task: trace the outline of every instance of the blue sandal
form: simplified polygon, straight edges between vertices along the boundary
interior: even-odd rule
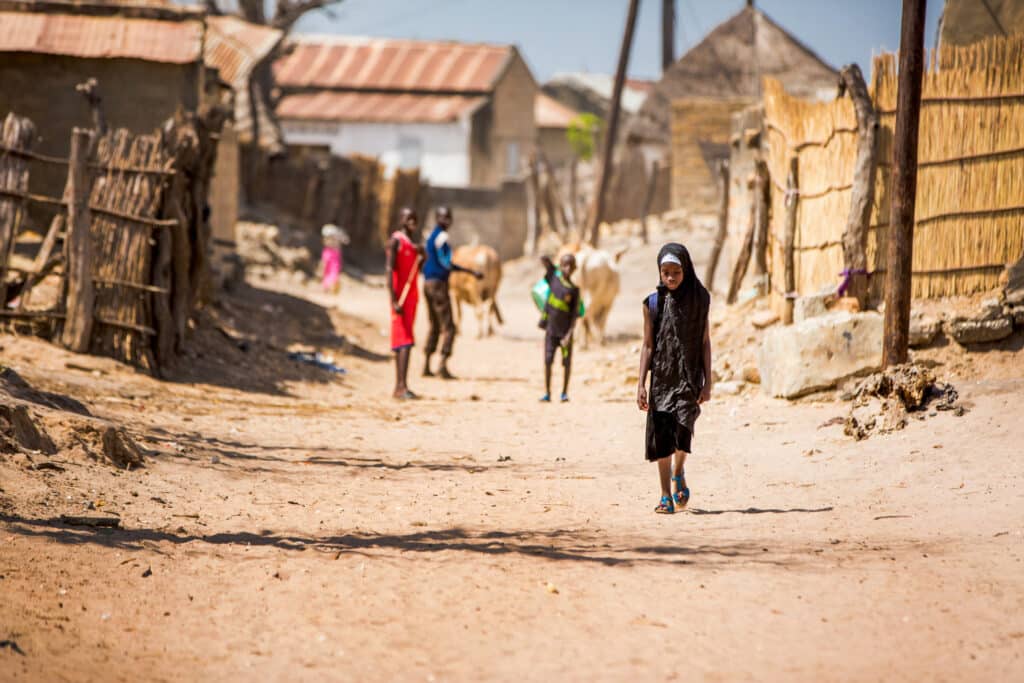
[[[671,496],[662,496],[659,505],[655,508],[655,512],[659,514],[673,514],[675,510]]]
[[[684,485],[684,478],[685,474],[671,477],[672,481],[676,483],[676,492],[673,497],[676,504],[681,508],[685,508],[687,505],[690,498],[690,489]]]

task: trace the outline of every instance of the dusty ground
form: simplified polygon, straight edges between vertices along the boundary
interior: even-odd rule
[[[0,456],[0,637],[18,645],[0,647],[0,681],[357,680],[1021,680],[1024,676],[1024,465],[1022,461],[1024,365],[1011,347],[958,358],[957,385],[970,410],[963,418],[941,413],[896,434],[855,443],[825,423],[846,410],[830,395],[788,404],[750,393],[713,399],[700,420],[688,474],[693,495],[689,513],[657,517],[656,471],[641,458],[643,418],[632,403],[638,302],[652,284],[653,247],[627,253],[625,287],[611,321],[612,344],[579,354],[571,404],[539,406],[540,342],[526,288],[538,271],[524,264],[510,268],[501,301],[509,324],[498,337],[477,342],[473,319],[457,344],[456,383],[414,379],[425,400],[401,406],[388,399],[392,372],[383,335],[384,291],[348,282],[338,310],[326,311],[308,300],[325,301],[299,285],[250,288],[212,312],[178,381],[161,383],[99,358],[73,357],[35,340],[0,337],[4,362],[39,389],[75,397],[97,418],[125,424],[148,453],[145,468],[126,472],[72,453],[56,454],[65,471],[28,471],[24,456]],[[287,360],[285,350],[299,341],[331,353],[349,372],[343,378]],[[82,513],[88,504],[122,515],[120,531],[66,527],[58,516]],[[61,424],[59,410],[32,408],[51,424]]]

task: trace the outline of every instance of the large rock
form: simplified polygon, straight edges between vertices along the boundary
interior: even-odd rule
[[[910,320],[909,333],[909,346],[915,348],[929,346],[935,339],[941,330],[941,321],[935,318],[923,315],[913,315]]]
[[[759,364],[763,390],[772,396],[794,398],[817,391],[832,388],[844,379],[878,370],[882,362],[883,317],[876,313],[849,313],[843,312],[823,315],[791,326],[772,328],[765,336],[760,353]]]
[[[987,319],[971,319],[958,317],[949,321],[947,327],[947,333],[961,345],[965,345],[992,342],[1001,340],[1011,335],[1013,330],[1013,323],[1010,317],[1001,316]]]
[[[1020,327],[1024,327],[1024,305],[1011,308],[1010,312],[1013,318],[1014,324]]]
[[[800,323],[806,320],[824,315],[828,313],[828,307],[830,303],[835,297],[834,291],[830,290],[815,294],[797,297],[794,302],[794,309],[793,314],[795,323]]]

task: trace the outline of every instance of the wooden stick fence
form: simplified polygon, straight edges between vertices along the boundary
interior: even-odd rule
[[[122,129],[110,131],[97,138],[94,131],[74,129],[69,160],[38,154],[29,148],[36,132],[30,121],[10,114],[4,122],[0,137],[0,281],[5,303],[17,299],[17,307],[3,306],[0,315],[10,325],[28,324],[34,331],[57,340],[74,351],[104,354],[158,373],[182,348],[187,324],[203,282],[208,235],[202,214],[222,115],[216,109],[200,117],[181,115],[151,135],[134,135]],[[30,268],[12,262],[13,246],[21,229],[28,204],[49,206],[57,210]],[[32,193],[29,188],[29,166],[34,162],[68,167],[68,181],[62,198]],[[47,302],[31,296],[46,280],[58,279]],[[22,276],[12,280],[8,273]]]

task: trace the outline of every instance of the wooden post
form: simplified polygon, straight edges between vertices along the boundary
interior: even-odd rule
[[[768,273],[767,268],[767,235],[769,227],[770,206],[769,195],[769,179],[767,166],[764,162],[759,160],[755,166],[755,199],[757,222],[754,245],[754,273],[758,280],[759,291],[764,295],[767,291],[766,281]]]
[[[731,277],[727,295],[727,303],[731,304],[736,301],[738,293],[746,274],[753,247],[757,224],[757,198],[755,194],[750,206],[748,228],[736,262]],[[752,179],[748,184],[748,191],[755,192],[757,185],[756,180]]]
[[[604,147],[597,191],[594,200],[594,212],[591,218],[590,243],[596,247],[599,243],[599,234],[605,206],[605,196],[610,178],[621,108],[621,99],[638,10],[639,0],[630,0],[626,23],[624,30],[614,82],[608,124],[605,132]]]
[[[60,342],[67,348],[78,353],[88,352],[93,324],[95,296],[92,275],[92,263],[91,214],[89,208],[89,197],[91,188],[88,165],[88,151],[91,145],[92,135],[88,130],[75,127],[72,133],[68,178],[68,211],[65,264],[66,268],[67,295],[64,325]]]
[[[872,103],[860,68],[854,63],[842,68],[840,75],[840,88],[850,95],[856,112],[858,133],[857,150],[849,216],[843,238],[844,267],[849,284],[848,291],[849,296],[856,298],[862,310],[868,306],[868,285],[866,249],[868,228],[873,207],[877,164],[876,145],[879,122],[879,116]]]
[[[704,283],[709,291],[713,291],[715,275],[728,230],[728,219],[730,184],[730,167],[727,159],[718,163],[717,170],[721,184],[720,203],[718,215],[718,226],[705,276]]]
[[[662,0],[662,21],[661,25],[662,33],[662,72],[666,71],[675,61],[674,44],[676,23],[675,6],[675,0]]]
[[[784,269],[784,305],[782,318],[784,325],[793,323],[794,298],[796,294],[795,267],[795,239],[799,201],[799,170],[798,157],[794,155],[790,158],[785,201],[786,212],[783,245]]]
[[[650,212],[651,206],[656,189],[659,167],[659,162],[653,161],[651,167],[651,173],[648,182],[641,214],[641,234],[643,244],[649,244],[649,235],[647,222],[647,218]]]
[[[571,224],[562,199],[555,170],[542,152],[538,156],[540,163],[544,167],[546,179],[545,204],[549,214],[549,221],[554,231],[565,239],[568,234]],[[556,224],[556,218],[560,218],[564,230],[558,230]],[[557,208],[557,216],[554,214]]]
[[[906,362],[908,358],[909,324],[911,297],[913,236],[916,193],[918,140],[923,64],[923,44],[925,0],[904,0],[900,46],[896,122],[893,144],[891,209],[887,252],[883,356],[883,366],[888,367]]]
[[[535,154],[531,154],[528,161],[529,169],[527,188],[527,195],[529,207],[528,214],[528,252],[535,257],[539,248],[541,229],[540,190],[537,169],[537,162]]]

